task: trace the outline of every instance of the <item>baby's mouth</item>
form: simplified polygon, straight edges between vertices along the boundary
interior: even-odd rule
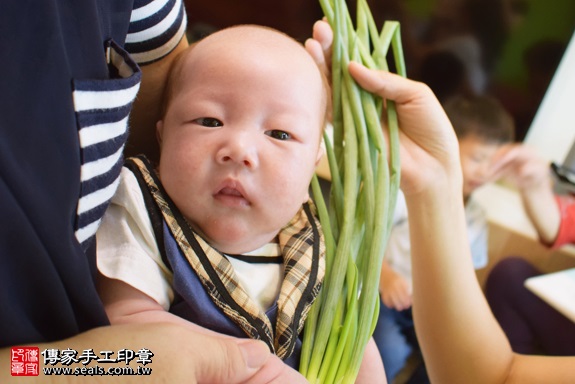
[[[239,190],[232,188],[226,187],[222,189],[217,193],[219,194],[228,196],[243,197],[242,193],[238,191]]]
[[[220,202],[227,206],[234,207],[241,207],[250,205],[249,201],[244,194],[239,188],[230,186],[225,186],[218,191],[214,194],[214,198]]]

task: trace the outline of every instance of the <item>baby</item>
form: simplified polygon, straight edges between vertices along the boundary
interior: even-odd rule
[[[166,92],[163,118],[156,126],[162,154],[156,171],[144,157],[129,159],[122,173],[121,184],[97,234],[101,295],[112,323],[164,321],[186,322],[191,326],[231,336],[261,339],[279,356],[296,369],[299,364],[300,334],[308,311],[320,288],[324,273],[324,245],[322,232],[308,193],[309,184],[323,152],[320,145],[329,102],[329,87],[318,66],[302,45],[278,31],[256,26],[237,26],[214,33],[188,49],[172,67]],[[365,354],[379,359],[373,343],[373,353]]]

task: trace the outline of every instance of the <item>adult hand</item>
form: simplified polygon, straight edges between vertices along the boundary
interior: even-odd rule
[[[365,89],[380,96],[385,99],[394,101],[397,109],[400,131],[401,181],[401,188],[407,197],[418,194],[434,185],[441,186],[450,185],[461,191],[462,178],[459,160],[458,142],[450,122],[439,102],[429,87],[422,83],[410,80],[388,72],[371,70],[360,64],[352,62],[349,67],[349,72],[358,83]]]
[[[180,330],[168,356],[173,362],[174,367],[167,369],[170,373],[174,370],[181,370],[177,373],[180,378],[169,382],[193,383],[252,384],[280,384],[307,383],[306,379],[298,372],[287,365],[279,358],[270,352],[269,348],[261,341],[246,339],[224,338],[201,333]],[[160,354],[155,351],[155,358]],[[183,349],[184,342],[188,348]],[[163,363],[161,368],[167,368]]]
[[[457,139],[450,122],[437,99],[429,87],[422,83],[409,80],[387,72],[370,70],[357,63],[350,63],[349,70],[354,79],[365,89],[382,97],[396,102],[400,128],[402,174],[401,187],[406,196],[416,194],[436,182],[438,177],[445,177],[444,181],[452,183],[460,190],[462,180],[459,159]],[[331,46],[333,42],[333,32],[327,22],[322,20],[314,23],[313,38],[307,40],[305,45],[308,51],[329,79],[331,60]]]
[[[122,349],[129,349],[135,351],[146,348],[153,353],[152,362],[145,366],[152,369],[148,378],[153,382],[184,383],[199,384],[203,383],[244,384],[278,384],[307,383],[304,377],[271,353],[266,345],[260,341],[245,339],[222,338],[200,333],[178,325],[163,323],[118,325],[96,328],[64,340],[31,345],[39,347],[40,351],[47,349],[72,349],[80,352],[89,349],[96,351],[118,351]],[[0,348],[0,382],[10,382],[10,348]],[[62,382],[62,377],[41,374],[34,379],[40,383]],[[78,376],[77,381],[84,383],[102,383],[102,376]],[[122,383],[141,383],[141,376],[123,376]],[[69,365],[68,368],[87,368],[81,363]]]

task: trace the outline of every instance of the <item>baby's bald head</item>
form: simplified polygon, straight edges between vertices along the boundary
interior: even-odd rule
[[[174,61],[169,76],[163,103],[162,116],[166,114],[171,100],[174,96],[186,83],[188,77],[206,74],[203,70],[216,63],[229,65],[229,71],[263,71],[271,67],[287,74],[296,74],[312,93],[319,85],[322,111],[326,116],[330,101],[330,92],[328,82],[324,75],[312,58],[301,44],[286,34],[271,28],[255,25],[240,25],[227,28],[214,33],[193,44]],[[202,74],[197,73],[202,67]],[[284,81],[281,77],[276,81]]]

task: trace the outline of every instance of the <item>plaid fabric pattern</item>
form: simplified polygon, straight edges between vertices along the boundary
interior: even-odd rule
[[[280,232],[278,237],[281,251],[284,258],[285,271],[278,302],[278,313],[275,338],[276,354],[281,357],[291,355],[297,338],[302,329],[309,310],[313,301],[319,292],[325,272],[325,244],[318,219],[314,214],[315,208],[310,200]],[[310,219],[315,221],[314,225],[310,225]],[[319,253],[320,258],[312,256]],[[314,253],[314,247],[319,248]],[[314,228],[319,230],[315,233]]]
[[[293,352],[298,336],[302,329],[308,312],[321,287],[325,271],[325,245],[319,221],[315,216],[315,207],[311,201],[304,205],[296,215],[279,233],[279,243],[284,261],[284,276],[278,301],[278,312],[275,327],[273,327],[268,317],[242,287],[236,277],[233,267],[226,257],[208,244],[205,240],[193,231],[163,190],[152,168],[144,157],[129,159],[140,171],[170,230],[181,250],[215,304],[251,338],[263,340],[282,359],[289,357]]]

